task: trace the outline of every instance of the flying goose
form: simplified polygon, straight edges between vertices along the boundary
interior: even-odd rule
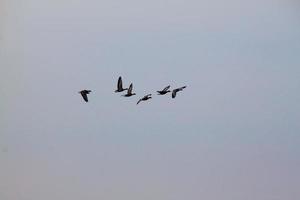
[[[149,94],[140,99],[137,103],[137,105],[142,101],[146,101],[152,98],[152,96],[151,98],[152,94]]]
[[[166,87],[162,90],[161,91],[157,91],[158,93],[158,95],[164,95],[172,91],[168,90],[170,89],[170,85]]]
[[[172,93],[172,98],[175,98],[177,93],[177,92],[181,91],[187,87],[185,86],[178,88],[173,90]]]
[[[137,94],[133,93],[132,92],[133,88],[133,84],[131,83],[128,90],[127,89],[127,94],[121,96],[128,97],[129,97]]]
[[[88,102],[88,96],[87,95],[92,91],[90,90],[83,90],[79,92],[82,96],[85,102]]]
[[[118,80],[117,88],[118,89],[114,91],[117,92],[122,92],[126,90],[128,90],[128,88],[123,89],[125,88],[123,88],[122,77],[120,76]]]

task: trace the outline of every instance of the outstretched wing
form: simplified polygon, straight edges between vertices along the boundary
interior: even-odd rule
[[[128,94],[132,94],[133,86],[133,84],[131,83],[128,90]]]
[[[118,86],[117,84],[118,90],[122,90],[123,87],[122,82],[122,77],[120,76],[118,80]]]
[[[149,94],[145,96],[147,98],[153,95],[151,94]]]
[[[85,102],[89,102],[88,101],[87,93],[83,93],[83,91],[81,94]]]
[[[184,87],[179,88],[177,88],[181,91],[186,88],[186,86],[182,86]]]
[[[168,86],[163,89],[164,93],[165,92],[170,89],[170,85]]]
[[[173,90],[172,94],[172,98],[175,98],[178,91],[176,88],[175,90]]]

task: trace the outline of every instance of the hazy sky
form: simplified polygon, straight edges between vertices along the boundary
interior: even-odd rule
[[[0,0],[0,200],[160,200],[300,200],[300,55],[300,4],[295,0],[211,0],[153,0],[149,1],[133,0],[25,0]],[[189,86],[174,100],[167,96],[155,96],[151,101],[135,105],[139,97],[162,88],[169,84],[173,87]],[[137,96],[126,99],[113,92],[119,75],[123,76],[125,86],[133,82]],[[82,89],[91,89],[90,102],[85,104],[78,93]]]

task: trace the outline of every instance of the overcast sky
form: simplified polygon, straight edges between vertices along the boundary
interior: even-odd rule
[[[149,1],[137,0],[25,0],[0,0],[0,200],[7,200],[159,200],[284,200],[300,199],[300,122],[300,4],[293,0],[211,0],[153,0]],[[155,96],[149,101],[136,105],[137,100],[144,95],[163,88],[169,84],[174,88],[185,85],[189,86],[174,99],[167,96]],[[126,99],[115,93],[117,78],[122,74],[125,86],[133,83],[137,96]],[[91,89],[90,102],[86,104],[77,92],[82,89]]]

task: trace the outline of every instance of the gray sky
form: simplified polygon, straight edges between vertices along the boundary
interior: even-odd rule
[[[300,150],[300,92],[300,43],[299,4],[295,1],[272,0],[184,1],[163,1],[159,0],[145,1],[130,0],[126,1],[32,0],[21,1],[13,0],[1,0],[0,6],[0,200],[79,200],[83,199],[165,200],[199,199],[214,200],[294,200],[300,198],[299,186]],[[159,97],[155,95],[151,101],[135,106],[139,97],[162,88],[169,84],[173,87],[189,86],[174,100],[167,96]],[[119,74],[123,76],[125,86],[133,82],[137,96],[129,99],[122,98],[114,92]],[[77,92],[82,89],[91,89],[90,102],[85,104]]]

